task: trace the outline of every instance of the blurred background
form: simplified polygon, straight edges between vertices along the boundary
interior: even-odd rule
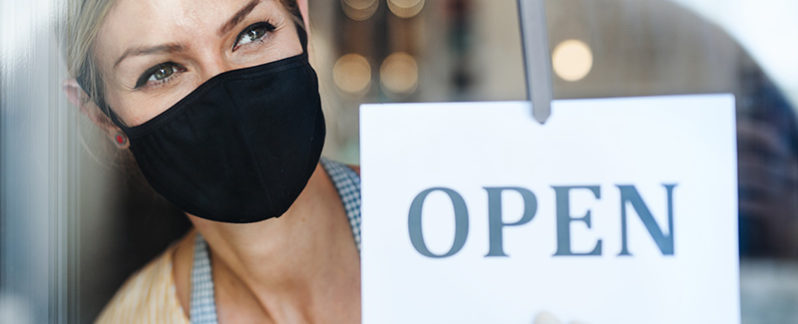
[[[741,294],[743,323],[798,323],[798,87],[798,0],[554,0],[545,2],[556,99],[731,92],[737,100],[740,213]],[[189,230],[187,218],[150,189],[126,154],[122,154],[64,99],[60,83],[67,77],[57,37],[64,2],[52,0],[0,0],[0,271],[0,323],[90,323],[125,279]],[[328,132],[324,155],[351,164],[358,164],[358,104],[370,102],[525,100],[525,88],[516,0],[311,0],[311,57],[319,76]]]

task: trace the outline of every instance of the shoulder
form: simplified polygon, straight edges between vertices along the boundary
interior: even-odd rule
[[[172,245],[158,257],[130,277],[117,292],[98,318],[96,323],[133,323],[142,322],[165,323],[189,323],[181,308],[176,295],[174,281],[172,275],[172,256],[176,245]]]
[[[346,165],[351,169],[359,176],[360,176],[360,166],[358,165]]]

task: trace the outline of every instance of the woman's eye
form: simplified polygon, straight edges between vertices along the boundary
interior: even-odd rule
[[[261,40],[270,32],[276,29],[271,23],[265,22],[260,22],[255,24],[251,25],[243,30],[238,36],[234,45],[233,46],[233,50],[237,49],[239,46]]]
[[[174,63],[169,62],[157,65],[148,70],[141,76],[137,82],[135,87],[138,88],[148,85],[151,85],[164,83],[170,79],[174,75],[184,70],[182,67]]]

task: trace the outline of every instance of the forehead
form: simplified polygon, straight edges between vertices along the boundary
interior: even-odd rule
[[[255,0],[116,0],[115,4],[108,13],[101,25],[95,43],[95,50],[99,61],[106,62],[119,55],[131,46],[150,46],[168,43],[184,43],[189,46],[192,42],[207,38],[217,38],[217,30],[234,14]],[[268,7],[270,11],[284,11],[277,0],[258,0],[260,7]]]

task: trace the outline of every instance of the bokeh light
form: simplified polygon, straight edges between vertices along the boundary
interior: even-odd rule
[[[580,80],[587,76],[592,69],[593,61],[592,53],[588,45],[582,41],[574,39],[569,39],[558,44],[553,51],[552,58],[553,69],[557,76],[566,81],[575,82]]]
[[[350,53],[339,58],[334,65],[333,70],[333,80],[336,86],[342,91],[350,94],[361,95],[368,91],[371,83],[371,69],[369,61],[363,56],[358,54]]]
[[[404,52],[397,52],[388,56],[381,65],[380,70],[380,81],[384,89],[391,93],[402,95],[412,93],[416,88],[418,84],[418,65],[414,57]]]
[[[341,6],[345,15],[349,18],[356,21],[361,21],[366,20],[374,15],[377,10],[379,6],[379,0],[341,0]]]
[[[425,4],[425,0],[387,0],[388,7],[392,13],[398,17],[403,18],[411,18],[419,14],[423,8]]]

